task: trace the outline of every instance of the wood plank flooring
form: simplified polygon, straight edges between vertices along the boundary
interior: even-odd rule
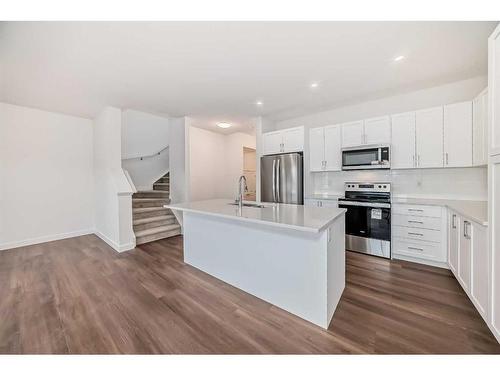
[[[500,353],[500,347],[458,284],[449,271],[400,261],[391,261],[347,252],[347,285],[329,329],[324,330],[182,263],[182,236],[144,244],[132,251],[118,254],[94,235],[80,237],[0,252],[0,353],[303,353]]]

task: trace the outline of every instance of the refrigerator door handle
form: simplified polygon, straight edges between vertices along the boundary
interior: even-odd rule
[[[276,159],[273,159],[272,170],[272,192],[273,202],[276,202]]]
[[[276,174],[276,189],[277,193],[276,194],[278,204],[280,201],[280,187],[281,189],[280,182],[280,167],[281,161],[278,157],[277,163]]]

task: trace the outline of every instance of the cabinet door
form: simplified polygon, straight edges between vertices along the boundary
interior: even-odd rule
[[[471,230],[472,230],[470,222],[462,219],[460,222],[460,241],[459,250],[458,273],[458,279],[462,286],[465,291],[470,292],[471,271]]]
[[[264,133],[262,136],[263,142],[263,154],[276,154],[281,152],[282,148],[282,133],[280,132],[272,132],[268,133]]]
[[[487,155],[488,151],[487,134],[487,90],[478,96],[473,102],[473,166],[486,165],[487,163]]]
[[[449,213],[448,229],[448,233],[449,237],[448,242],[449,249],[448,250],[448,263],[451,270],[457,278],[458,272],[458,258],[459,256],[460,232],[459,228],[460,224],[460,218],[455,212],[451,211]]]
[[[321,171],[324,169],[325,153],[325,147],[324,128],[314,128],[309,130],[309,155],[310,171]]]
[[[304,141],[304,127],[296,127],[298,128],[293,128],[282,131],[283,143],[283,148],[284,152],[296,152],[303,151]]]
[[[350,147],[359,146],[364,144],[364,128],[363,121],[357,121],[355,122],[344,123],[342,126],[342,147]]]
[[[416,112],[416,150],[417,168],[436,168],[443,167],[443,106],[419,111]]]
[[[325,146],[325,170],[330,171],[341,171],[341,129],[340,125],[335,125],[333,126],[328,126],[324,128],[324,132]]]
[[[472,241],[472,268],[471,295],[473,300],[481,315],[486,319],[489,305],[489,286],[488,288],[490,264],[489,263],[487,233],[487,228],[475,223],[472,223],[471,233]]]
[[[391,120],[389,116],[385,116],[377,118],[370,119],[364,120],[364,143],[369,144],[391,144]]]
[[[444,106],[444,167],[467,167],[472,166],[472,102],[468,101]]]
[[[393,114],[391,123],[392,133],[391,156],[391,168],[396,169],[404,169],[415,168],[416,164],[415,159],[415,113],[413,112],[400,114],[394,115]]]

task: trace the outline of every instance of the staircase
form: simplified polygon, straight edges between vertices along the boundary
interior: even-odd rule
[[[170,237],[181,234],[181,228],[171,210],[163,207],[170,202],[169,195],[169,174],[167,173],[153,184],[153,190],[149,191],[139,191],[132,196],[133,218],[133,227],[136,238],[136,244],[138,245],[153,241]]]

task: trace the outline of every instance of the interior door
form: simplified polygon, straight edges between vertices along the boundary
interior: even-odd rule
[[[416,112],[416,132],[417,166],[419,168],[438,168],[443,167],[443,106],[419,111]]]
[[[385,116],[376,118],[364,120],[364,130],[365,138],[364,140],[366,144],[391,144],[391,120],[389,116]]]
[[[303,164],[302,155],[298,153],[291,153],[277,156],[276,176],[277,180],[276,182],[277,188],[277,202],[291,204],[303,204]]]
[[[364,130],[363,121],[357,121],[353,122],[346,123],[342,125],[342,148],[349,147],[359,146],[364,144]]]
[[[267,155],[270,154],[275,154],[280,153],[282,149],[281,146],[283,141],[282,140],[282,133],[280,132],[271,132],[269,133],[265,133],[262,135],[263,145],[263,154]]]
[[[342,168],[341,138],[341,125],[334,125],[332,126],[328,126],[324,128],[324,138],[325,170],[330,171],[340,171]]]
[[[444,106],[444,167],[467,167],[472,166],[472,139],[473,135],[472,122],[472,102],[468,101]]]
[[[391,168],[396,169],[408,169],[415,168],[416,164],[415,157],[415,149],[416,143],[415,139],[416,135],[415,130],[415,112],[410,112],[401,114],[393,115],[391,124],[392,132],[391,155]]]
[[[325,135],[324,128],[312,128],[309,132],[309,157],[310,171],[321,171],[324,169],[325,153]]]

